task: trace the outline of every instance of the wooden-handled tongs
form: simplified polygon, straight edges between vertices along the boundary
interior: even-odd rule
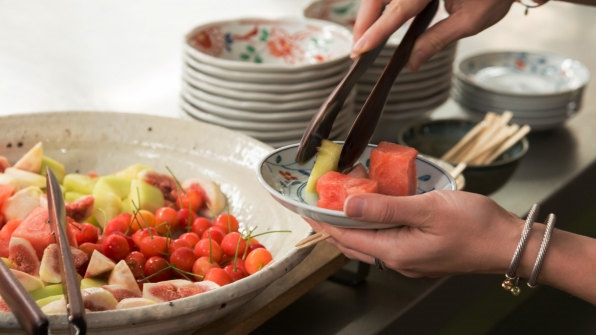
[[[65,205],[60,185],[52,171],[47,167],[47,199],[48,205],[49,223],[57,244],[59,252],[59,261],[62,284],[65,294],[69,326],[69,331],[71,335],[82,335],[86,334],[86,328],[85,311],[76,270],[70,248],[70,244],[66,232],[66,214]]]
[[[364,151],[370,140],[377,125],[388,95],[397,76],[407,63],[416,40],[427,28],[435,15],[439,4],[439,0],[431,0],[427,6],[416,16],[401,42],[395,51],[357,116],[349,132],[342,149],[338,166],[340,171],[350,169]],[[300,142],[296,159],[297,163],[303,163],[314,157],[322,140],[328,138],[334,122],[347,96],[359,78],[374,61],[385,44],[383,44],[359,57],[352,65],[346,75],[334,90],[311,120]]]

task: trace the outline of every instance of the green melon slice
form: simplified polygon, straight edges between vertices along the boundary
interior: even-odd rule
[[[313,168],[307,182],[306,191],[313,193],[317,193],[316,188],[317,180],[324,174],[329,171],[338,171],[338,163],[342,147],[342,146],[329,140],[323,139],[320,147],[317,148],[318,152],[316,158]]]

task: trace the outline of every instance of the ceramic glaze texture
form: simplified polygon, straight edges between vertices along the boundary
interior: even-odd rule
[[[200,122],[134,114],[89,112],[47,113],[8,116],[0,118],[4,130],[0,136],[1,147],[0,154],[14,161],[36,143],[42,140],[45,154],[63,163],[69,172],[82,172],[94,171],[100,174],[112,173],[135,163],[143,164],[164,172],[169,167],[181,180],[194,177],[208,178],[218,183],[230,203],[229,211],[237,216],[243,227],[254,227],[261,232],[285,230],[289,232],[262,235],[259,239],[273,254],[274,261],[255,274],[226,286],[191,297],[145,307],[87,313],[88,334],[189,334],[240,307],[268,285],[291,269],[308,254],[292,247],[312,231],[303,219],[279,205],[260,185],[255,174],[257,163],[273,149],[243,134]],[[20,328],[12,313],[0,313],[0,334],[16,334]],[[67,315],[50,315],[51,334],[67,334]]]
[[[549,53],[513,52],[501,52],[487,53],[468,58],[460,63],[459,67],[462,77],[471,81],[477,85],[492,91],[517,95],[551,95],[577,89],[586,85],[590,77],[590,71],[578,61],[559,55]]]
[[[282,21],[258,19],[245,19],[234,21],[217,22],[196,28],[187,38],[189,44],[206,56],[216,58],[227,64],[237,62],[260,64],[266,64],[292,67],[333,61],[344,56],[349,50],[351,39],[351,34],[338,26],[331,25],[312,20],[308,22],[286,20]]]
[[[353,36],[347,28],[331,22],[304,18],[271,20],[267,19],[242,18],[235,20],[212,22],[197,27],[187,33],[183,50],[183,69],[180,105],[184,116],[239,131],[275,147],[279,147],[298,142],[310,121],[335,87],[342,79],[352,63],[349,54]],[[330,134],[331,139],[342,139],[352,122],[355,96],[355,90],[347,98],[333,130]]]
[[[347,228],[372,229],[379,229],[392,227],[391,225],[366,223],[349,218],[343,212],[316,207],[316,203],[318,199],[317,195],[305,190],[306,185],[315,161],[316,157],[303,164],[299,164],[295,162],[298,146],[297,144],[284,147],[274,151],[262,160],[257,169],[259,180],[275,199],[291,210],[305,217]],[[458,188],[452,176],[441,167],[431,161],[419,156],[416,160],[417,180],[417,194],[438,190],[454,190]],[[370,153],[375,146],[370,144],[357,162],[367,167]]]
[[[583,92],[590,79],[590,71],[580,62],[565,56],[546,52],[514,51],[492,51],[471,56],[462,60],[455,69],[455,77],[453,83],[452,96],[460,105],[480,118],[487,111],[498,112],[511,111],[513,115],[513,123],[530,125],[533,131],[548,130],[562,125],[581,110],[583,103]]]

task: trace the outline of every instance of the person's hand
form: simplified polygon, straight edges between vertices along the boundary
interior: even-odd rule
[[[451,43],[461,38],[474,35],[493,25],[502,19],[508,12],[514,0],[445,0],[445,8],[450,15],[445,19],[432,26],[420,36],[415,45],[408,66],[410,70],[415,71],[428,59]],[[352,57],[355,58],[359,55],[372,49],[390,36],[408,20],[417,15],[428,4],[429,0],[362,0],[353,31],[355,43],[352,50]]]
[[[345,229],[319,222],[309,221],[315,231],[325,231],[331,235],[329,242],[335,245],[349,258],[373,264],[375,258],[382,260],[386,266],[407,276],[416,277],[428,276],[432,277],[460,273],[505,273],[508,267],[518,242],[524,221],[502,208],[491,199],[477,194],[457,191],[433,191],[421,195],[398,197],[370,194],[351,196],[346,202],[344,210],[348,216],[369,222],[381,222],[398,225],[402,227],[377,230],[355,229]]]

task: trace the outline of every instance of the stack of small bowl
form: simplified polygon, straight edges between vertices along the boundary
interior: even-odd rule
[[[564,56],[545,52],[505,51],[494,51],[471,56],[462,60],[455,70],[452,96],[459,104],[474,115],[480,117],[489,111],[499,113],[509,110],[513,113],[512,123],[529,125],[533,131],[550,129],[561,126],[570,118],[580,112],[583,96],[583,91],[590,79],[590,72],[581,62]]]
[[[434,110],[450,98],[453,68],[457,47],[457,42],[442,50],[428,61],[416,72],[412,72],[407,69],[403,69],[394,82],[372,141],[388,140],[392,141],[396,139],[398,128],[405,123],[427,118]],[[352,30],[361,0],[315,0],[304,11],[304,17],[326,20],[341,24]],[[360,110],[396,48],[403,38],[412,20],[410,20],[396,31],[390,38],[373,64],[361,78],[358,82],[355,113]],[[442,4],[431,25],[447,17],[447,13]]]
[[[352,62],[349,56],[352,39],[352,33],[343,26],[326,21],[309,19],[289,19],[279,20],[251,18],[208,23],[195,28],[185,36],[183,76],[181,95],[181,107],[185,115],[199,120],[237,130],[275,147],[298,142],[312,117],[344,75]],[[348,99],[334,126],[330,138],[337,139],[344,136],[352,123],[355,92]]]

